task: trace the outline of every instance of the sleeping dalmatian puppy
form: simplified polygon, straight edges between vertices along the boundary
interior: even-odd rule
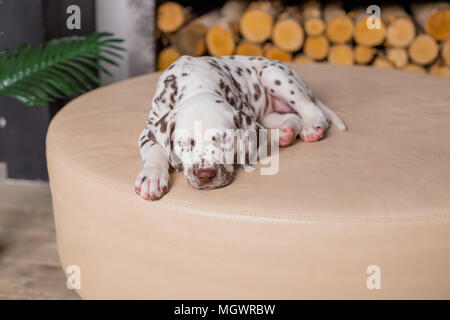
[[[143,162],[143,168],[136,179],[135,188],[137,194],[148,200],[157,200],[168,191],[169,164],[177,170],[183,169],[185,177],[191,186],[198,189],[209,189],[228,185],[232,180],[236,165],[224,163],[219,151],[226,139],[226,129],[256,130],[261,128],[280,129],[279,146],[286,147],[293,144],[298,135],[306,142],[315,142],[323,137],[331,122],[342,130],[346,130],[346,126],[336,114],[312,95],[310,88],[290,67],[280,62],[260,57],[236,56],[228,56],[220,58],[182,56],[167,69],[160,77],[147,123],[139,138],[139,145]],[[201,137],[208,147],[194,148],[199,142],[194,139],[194,122],[201,122],[204,131],[213,133]],[[189,153],[191,157],[184,157],[185,153]]]

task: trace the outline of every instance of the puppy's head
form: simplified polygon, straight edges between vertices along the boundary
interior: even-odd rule
[[[187,101],[177,114],[176,124],[171,137],[173,147],[172,154],[172,159],[183,166],[185,176],[189,185],[197,189],[213,189],[228,185],[232,181],[235,168],[232,158],[230,162],[230,153],[234,152],[229,147],[230,140],[227,137],[227,130],[236,128],[233,120],[232,111],[223,103],[218,103],[207,96],[200,95]]]
[[[197,133],[192,134],[187,130],[180,129],[180,130],[175,129],[173,140],[174,152],[183,166],[185,176],[189,185],[197,189],[209,189],[218,188],[227,185],[232,181],[234,170],[234,165],[227,162],[224,141],[225,134],[215,130],[209,130],[205,132],[203,136],[197,136]],[[194,124],[195,127],[200,127],[203,122],[197,120]]]

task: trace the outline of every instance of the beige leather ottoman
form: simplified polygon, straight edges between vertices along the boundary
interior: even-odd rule
[[[361,67],[344,67],[314,64],[294,67],[308,81],[316,95],[340,114],[349,126],[349,131],[342,133],[332,127],[325,141],[309,144],[298,141],[294,146],[280,150],[280,173],[270,176],[241,171],[229,187],[208,191],[199,191],[189,187],[181,173],[171,175],[169,193],[157,202],[147,202],[135,194],[133,184],[141,165],[137,144],[138,136],[145,123],[158,74],[144,76],[93,91],[71,102],[52,120],[47,139],[47,155],[61,266],[78,265],[81,269],[81,289],[77,292],[84,298],[214,299],[219,298],[291,299],[316,298],[450,298],[450,81],[421,74]],[[366,270],[371,265],[379,266],[381,273],[381,289],[368,290]]]

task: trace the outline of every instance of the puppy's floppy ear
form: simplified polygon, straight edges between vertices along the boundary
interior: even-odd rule
[[[264,143],[267,141],[260,141],[259,139],[261,138],[259,134],[259,130],[265,130],[265,128],[261,125],[251,116],[250,116],[243,112],[235,109],[233,119],[236,126],[236,129],[243,129],[244,131],[249,130],[255,130],[258,140],[258,145],[262,144],[260,143]]]
[[[256,135],[256,141],[252,141],[256,143],[256,148],[249,148],[250,141],[246,140],[246,159],[251,163],[257,159],[257,150],[261,147],[266,145],[267,140],[267,136],[265,128],[261,125],[251,116],[247,114],[240,110],[235,110],[234,113],[233,119],[237,129],[241,129],[245,132],[247,132],[247,135],[245,135],[248,139],[252,137],[252,135],[249,131],[253,131]],[[260,130],[264,130],[265,131],[260,134]]]
[[[164,149],[169,159],[170,164],[176,169],[178,170],[181,162],[176,160],[172,151],[173,151],[173,142],[172,138],[176,125],[176,113],[174,110],[170,110],[165,114],[157,121],[155,123],[157,133],[156,137],[158,142]]]
[[[255,119],[251,116],[240,110],[233,110],[233,120],[236,127],[234,128],[239,129],[244,129],[242,130],[253,129],[257,130],[259,129],[263,129],[265,128],[258,123],[257,123]]]

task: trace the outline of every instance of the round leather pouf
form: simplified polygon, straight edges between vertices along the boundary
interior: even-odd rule
[[[81,288],[76,291],[84,298],[167,299],[285,299],[450,298],[450,80],[411,72],[358,67],[348,67],[314,64],[293,66],[311,86],[315,95],[339,114],[350,128],[344,133],[332,127],[323,141],[305,144],[298,139],[294,145],[280,150],[278,174],[261,176],[260,171],[248,173],[241,170],[232,184],[224,188],[206,191],[195,190],[188,185],[182,173],[171,173],[168,194],[158,201],[145,201],[135,194],[134,182],[142,166],[137,140],[145,125],[159,74],[150,74],[89,92],[68,104],[52,121],[47,135],[47,157],[60,258],[64,271],[71,265],[79,266]]]

